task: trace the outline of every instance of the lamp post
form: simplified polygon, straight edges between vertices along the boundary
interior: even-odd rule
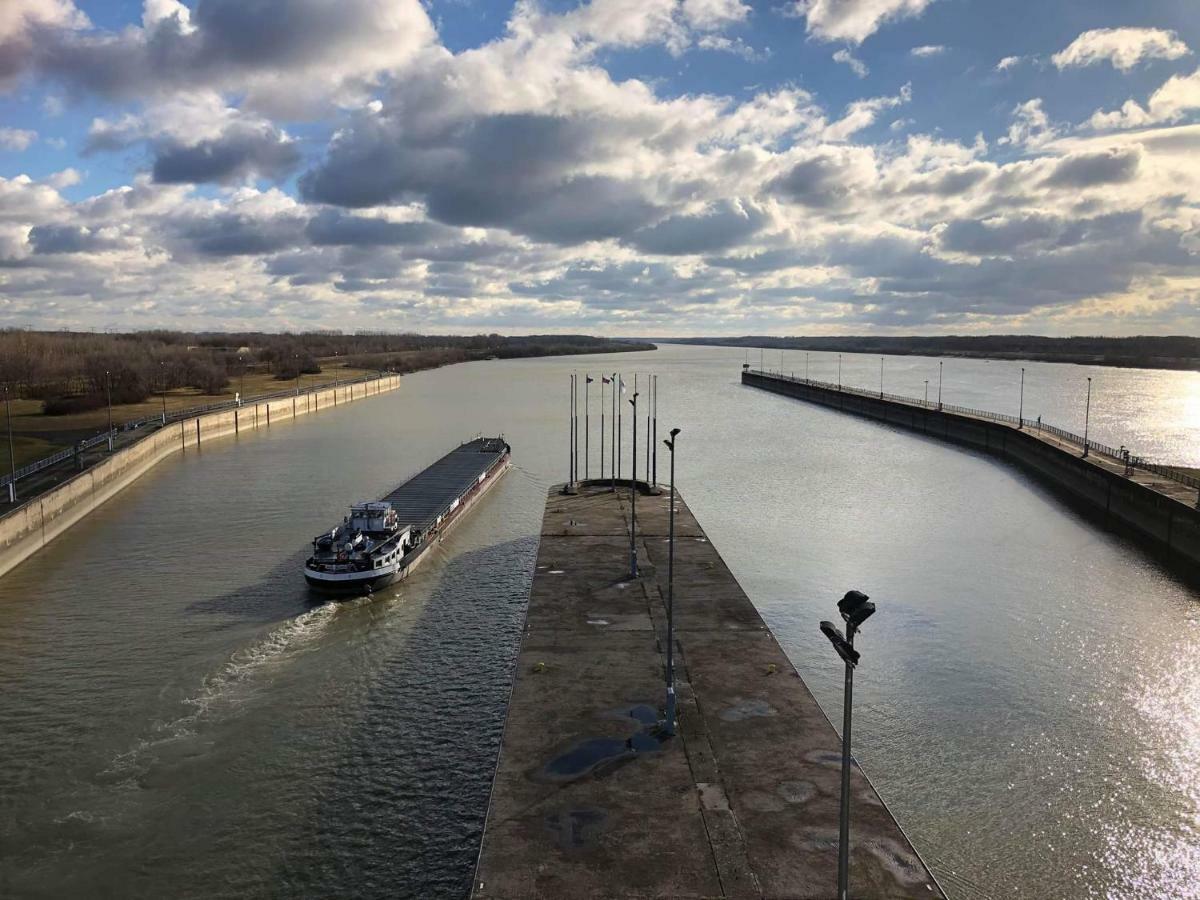
[[[842,354],[838,353],[838,390],[841,391],[842,387]]]
[[[924,397],[923,406],[926,407],[928,406],[928,388],[929,382],[927,378],[924,382]]]
[[[940,412],[942,409],[942,385],[943,365],[944,361],[939,361],[938,395],[937,407]]]
[[[16,501],[15,480],[15,456],[11,414],[9,384],[4,383],[4,397],[7,423],[8,443],[10,462],[10,473],[8,486],[9,502],[14,505]]]
[[[881,356],[880,365],[880,399],[883,400],[884,390],[884,357]]]
[[[631,488],[630,550],[630,578],[638,578],[636,542],[636,459],[637,405],[638,393],[636,389],[629,401],[633,409],[632,418]]]
[[[1025,374],[1025,367],[1021,367],[1019,404],[1018,429],[1022,431],[1023,425],[1023,390]]]
[[[239,356],[240,379],[239,398],[238,406],[244,405],[245,395],[244,387],[245,365],[244,358]],[[335,391],[336,389],[336,380],[335,382]]]
[[[573,373],[569,380],[569,388],[570,394],[568,419],[569,427],[569,436],[568,440],[569,448],[569,453],[568,476],[566,483],[566,489],[568,493],[573,483],[574,465],[573,436],[571,425],[573,409],[574,379]]]
[[[297,369],[295,395],[298,397],[300,393],[300,380],[301,374],[298,354],[294,354],[294,361]]]
[[[586,481],[590,478],[590,385],[593,379],[590,374],[585,374],[585,398],[584,447],[584,477]]]
[[[1090,416],[1090,396],[1091,392],[1092,378],[1088,376],[1087,381],[1087,396],[1085,408],[1085,420],[1083,458],[1088,457],[1089,453],[1088,433]]]
[[[835,650],[845,663],[844,711],[843,720],[838,875],[838,900],[848,900],[849,837],[852,691],[853,687],[853,672],[861,656],[853,647],[855,633],[866,619],[875,612],[875,606],[863,592],[851,590],[838,603],[839,612],[846,623],[846,636],[830,621],[822,621],[819,628],[831,642]]]
[[[809,352],[806,352],[805,359],[805,379],[806,383],[809,383]]]
[[[107,441],[109,452],[113,452],[113,434],[112,411],[111,388],[111,376],[109,371],[106,371],[106,387],[108,428]]]
[[[675,428],[670,431],[670,438],[662,441],[670,452],[670,492],[667,615],[667,657],[666,670],[667,690],[664,732],[668,735],[674,736],[676,728],[676,699],[673,654],[674,636],[673,597],[673,567],[675,544],[674,526],[675,518],[675,441],[681,429]]]
[[[160,375],[162,387],[161,397],[162,403],[162,423],[165,427],[167,414],[166,405],[166,393],[167,389],[165,369],[165,362],[160,360]]]
[[[610,475],[612,489],[615,493],[617,473],[618,447],[618,436],[617,427],[618,421],[619,381],[617,373],[612,373],[612,414],[611,418],[612,438],[611,442]]]

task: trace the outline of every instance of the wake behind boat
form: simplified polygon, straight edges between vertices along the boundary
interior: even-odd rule
[[[438,537],[446,532],[509,468],[511,448],[502,437],[476,439],[463,444],[379,500],[354,504],[342,523],[313,539],[313,554],[306,560],[304,574],[309,585],[327,593],[364,594],[407,576]]]

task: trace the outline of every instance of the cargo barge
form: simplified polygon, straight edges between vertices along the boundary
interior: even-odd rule
[[[476,439],[463,444],[379,500],[354,504],[342,522],[313,539],[313,553],[305,562],[304,575],[309,586],[326,593],[357,595],[371,592],[406,577],[435,541],[448,531],[478,499],[494,485],[510,465],[511,448],[502,437]]]

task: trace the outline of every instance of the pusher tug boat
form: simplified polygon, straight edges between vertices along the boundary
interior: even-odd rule
[[[321,592],[354,595],[369,593],[408,575],[439,536],[445,534],[509,467],[511,448],[503,438],[478,438],[463,444],[379,500],[354,504],[343,522],[313,539],[313,554],[306,560],[304,572],[308,584]]]

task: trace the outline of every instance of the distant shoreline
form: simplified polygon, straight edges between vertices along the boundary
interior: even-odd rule
[[[1200,338],[1186,337],[1084,338],[1008,337],[837,337],[823,338],[747,336],[732,338],[652,338],[658,343],[762,349],[960,358],[1006,361],[1024,361],[1200,372]]]

